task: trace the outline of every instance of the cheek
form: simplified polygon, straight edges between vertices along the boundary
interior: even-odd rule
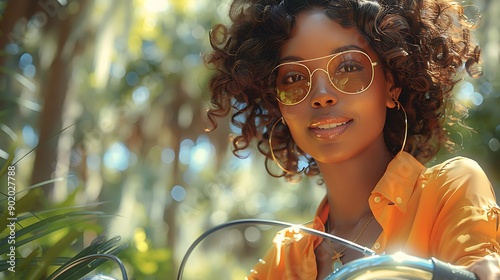
[[[304,109],[300,108],[302,107],[301,105],[303,104],[299,104],[291,106],[287,106],[280,104],[280,111],[287,124],[291,123],[295,123],[304,113]]]
[[[301,135],[303,134],[303,129],[308,125],[305,121],[306,112],[307,108],[304,107],[305,103],[303,104],[299,104],[292,106],[287,106],[280,104],[280,110],[283,117],[285,121],[286,125],[290,131],[292,137],[296,142],[300,142]]]
[[[371,104],[366,104],[366,112],[370,112],[365,116],[365,124],[368,128],[371,127],[377,131],[382,131],[384,127],[385,123],[387,110],[386,101],[386,95],[381,92],[376,92],[379,94],[373,99]]]
[[[383,106],[378,110],[377,115],[376,127],[377,131],[379,131],[383,133],[384,125],[385,127],[386,115],[387,111],[385,106]]]

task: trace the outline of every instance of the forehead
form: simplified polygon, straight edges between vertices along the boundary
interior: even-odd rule
[[[295,57],[303,59],[308,59],[331,54],[346,46],[355,46],[372,55],[374,54],[365,38],[354,28],[344,28],[338,23],[327,16],[321,9],[316,8],[300,13],[296,18],[295,25],[293,28],[290,39],[283,45],[280,51],[280,58],[289,57]]]

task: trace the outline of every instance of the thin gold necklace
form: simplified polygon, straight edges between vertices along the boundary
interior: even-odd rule
[[[333,251],[332,261],[332,270],[335,271],[339,269],[343,266],[341,259],[342,258],[344,253],[349,247],[347,246],[339,252],[335,250],[331,240],[327,239],[327,241]],[[371,221],[373,220],[374,216],[372,215],[368,221],[358,235],[358,236],[351,242],[356,243],[357,241],[361,236],[367,228]],[[329,234],[331,232],[329,219],[327,221],[327,228]]]

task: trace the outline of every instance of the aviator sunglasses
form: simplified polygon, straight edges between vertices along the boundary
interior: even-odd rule
[[[339,91],[346,94],[359,94],[367,90],[373,82],[374,74],[374,68],[377,64],[365,52],[358,50],[349,50],[321,57],[304,60],[281,63],[273,69],[271,77],[275,77],[276,84],[277,98],[279,102],[285,105],[295,105],[303,101],[309,95],[312,85],[312,75],[319,70],[325,72],[328,76],[330,83]],[[303,63],[329,58],[325,68],[317,68],[312,71]]]

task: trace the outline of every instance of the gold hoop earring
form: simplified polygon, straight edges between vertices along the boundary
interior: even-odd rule
[[[280,169],[286,173],[295,174],[301,174],[304,170],[306,168],[301,169],[299,172],[293,171],[288,170],[282,166],[276,157],[273,150],[272,141],[272,136],[275,128],[278,123],[280,122],[284,125],[286,125],[285,121],[283,117],[282,117],[276,121],[273,125],[271,129],[268,141],[269,146],[272,159],[277,165]]]
[[[399,153],[403,152],[406,144],[408,131],[408,125],[407,114],[404,108],[398,100],[394,100],[394,104],[395,103],[398,110],[402,109],[402,110],[404,114],[404,118],[405,128],[404,137],[401,149]]]

